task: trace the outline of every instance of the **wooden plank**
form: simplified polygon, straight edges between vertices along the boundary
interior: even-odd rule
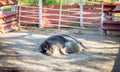
[[[112,12],[112,11],[116,6],[118,3],[112,3],[104,2],[104,12]]]
[[[103,11],[106,12],[113,12],[111,11],[115,8],[107,8],[105,7]]]
[[[19,29],[18,22],[10,22],[12,23],[1,25],[0,26],[0,32],[4,33],[17,29],[15,30]]]
[[[13,5],[18,3],[18,1],[16,0],[0,0],[0,6]]]
[[[59,19],[59,16],[53,16],[55,15],[51,16],[41,16],[44,18],[48,18],[55,19]]]
[[[104,7],[117,7],[115,6],[119,3],[114,3],[104,2]]]
[[[120,21],[104,21],[103,24],[103,29],[106,30],[114,30],[112,31],[116,30],[120,31]]]
[[[17,18],[10,18],[6,19],[0,19],[0,24],[5,24],[9,23],[13,21],[17,21]]]
[[[120,31],[120,27],[104,27],[101,29],[106,30],[116,31]]]
[[[38,13],[36,12],[37,13],[33,12],[35,13],[25,12],[20,12],[20,15],[27,16],[29,16],[38,17]]]
[[[100,23],[101,22],[100,19],[83,19],[83,22],[89,22],[96,23]]]
[[[87,10],[83,10],[83,12],[101,12],[103,10],[101,9],[90,9],[92,10],[85,9]]]
[[[21,27],[22,25],[26,26],[25,25],[27,26],[32,25],[38,25],[40,23],[36,22],[32,22],[26,21],[21,21],[20,23]]]
[[[119,14],[120,10],[120,4],[119,4],[114,8],[113,12],[118,12]]]
[[[14,16],[18,13],[14,12],[7,12],[3,14],[0,14],[0,19],[5,18],[12,16]]]
[[[38,22],[38,17],[20,17],[21,21],[25,21],[32,22]]]
[[[105,21],[104,20],[103,25],[105,24],[112,25],[120,25],[120,21]]]
[[[80,19],[78,18],[63,18],[65,17],[61,18],[61,20],[73,21],[75,21],[79,22]]]
[[[102,5],[100,4],[95,4],[91,5],[83,5],[84,10],[85,9],[94,8],[101,8]]]
[[[101,17],[101,15],[99,14],[83,14],[83,17]]]

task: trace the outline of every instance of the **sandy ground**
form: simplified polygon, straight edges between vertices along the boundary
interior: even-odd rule
[[[31,31],[29,32],[25,30],[25,31],[16,32],[12,32],[0,35],[0,72],[4,71],[13,72],[11,71],[22,72],[111,72],[114,66],[114,61],[115,63],[116,56],[120,47],[119,45],[120,43],[120,37],[116,36],[105,36],[100,34],[99,30],[84,30],[81,34],[81,31],[77,30],[60,30],[62,31],[54,30],[48,30],[50,29],[36,32]],[[88,48],[85,52],[75,53],[66,55],[56,56],[47,56],[42,54],[38,52],[39,45],[43,40],[51,35],[58,34],[67,34],[73,36],[75,36],[78,40],[82,41],[84,45]],[[76,32],[78,33],[75,33]]]

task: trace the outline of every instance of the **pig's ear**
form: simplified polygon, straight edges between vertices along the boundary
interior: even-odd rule
[[[49,41],[47,40],[43,41],[46,43],[49,43]]]
[[[46,40],[45,39],[45,43],[49,45],[52,44],[52,41]]]

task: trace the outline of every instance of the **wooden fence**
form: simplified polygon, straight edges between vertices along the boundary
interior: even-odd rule
[[[80,22],[80,6],[78,5],[74,5],[70,6],[62,6],[61,17],[61,25],[59,26],[64,27],[79,26]],[[83,26],[87,26],[91,25],[93,26],[97,26],[101,24],[101,14],[102,10],[101,8],[101,4],[94,4],[92,5],[84,5],[83,8]],[[59,21],[60,6],[43,6],[42,9],[42,27],[45,28],[58,27]],[[21,26],[26,26],[33,25],[38,26],[39,21],[38,18],[38,7],[28,6],[21,6],[20,9],[21,9],[20,12],[20,22]]]
[[[113,16],[114,15],[118,13],[120,13],[120,4],[116,3],[105,3],[104,6],[104,11],[106,19],[107,20],[103,21],[103,25],[102,29],[105,30],[106,35],[108,33],[106,32],[107,30],[116,31],[120,31],[120,21],[119,17],[118,20],[115,20]]]
[[[14,8],[13,11],[5,12],[4,13],[3,9],[1,9],[3,6],[12,5],[13,5],[17,4],[17,0],[0,0],[0,7],[1,11],[0,9],[0,32],[3,33],[16,29],[18,29],[18,25],[17,12],[15,12]]]
[[[39,11],[37,6],[20,6],[19,9],[19,17],[18,16],[18,12],[15,11],[15,6],[18,3],[17,0],[0,0],[0,32],[4,33],[12,30],[17,29],[19,28],[18,24],[18,20],[21,27],[22,26],[34,26],[39,27],[40,19],[39,21],[38,11]],[[60,6],[42,6],[42,23],[41,27],[44,28],[49,28],[58,27],[60,21],[60,27],[80,27],[80,18],[81,20],[80,13],[80,6],[78,5],[69,5],[67,6],[62,6],[61,15],[60,14]],[[83,22],[83,26],[96,26],[101,25],[102,4],[84,4],[83,7],[83,17],[82,15]],[[104,21],[103,24],[103,30],[120,30],[119,23],[119,21]],[[111,12],[115,13],[114,12],[113,10],[117,4],[112,3],[106,4],[108,3],[104,3],[104,13]],[[13,8],[12,11],[6,12],[3,11],[2,6],[12,5]],[[19,20],[17,19],[19,18]]]

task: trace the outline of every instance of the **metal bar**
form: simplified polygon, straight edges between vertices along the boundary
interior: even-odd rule
[[[103,26],[104,14],[103,9],[104,11],[104,0],[102,0],[102,10],[101,15],[102,13],[101,18],[101,31],[100,29],[101,33],[101,34],[105,34],[106,33],[102,30]]]
[[[11,5],[11,12],[14,12],[15,10],[15,5]]]
[[[21,24],[20,22],[21,18],[20,20],[21,13],[20,12],[21,12],[22,0],[20,0],[19,10],[19,21],[18,19],[19,24],[18,24],[20,28]]]
[[[99,20],[101,18],[99,17],[83,17],[81,18],[88,19]],[[38,15],[30,15],[26,16],[22,15],[19,17],[31,18],[33,18],[33,16],[36,17],[38,17]],[[60,15],[62,16],[75,18],[79,18],[81,17],[72,16],[64,15]],[[52,15],[50,15],[50,16],[54,16]],[[51,18],[46,18],[49,19]],[[57,14],[56,16],[58,16]],[[43,19],[44,19],[44,18],[43,17]],[[49,16],[49,15],[48,15],[48,16]]]
[[[60,8],[59,19],[59,24],[58,28],[60,31],[61,20],[62,8],[62,0],[60,0]]]
[[[33,13],[37,13],[39,12],[34,12],[33,10],[33,12],[30,10],[22,10],[19,12],[26,12]]]
[[[3,14],[3,9],[4,8],[0,7],[0,14]]]
[[[80,0],[80,4],[79,2],[80,6],[80,26],[83,27],[83,17],[82,19],[83,15],[83,0]]]
[[[22,10],[21,8],[21,11],[31,12],[30,11],[34,12],[38,12],[38,10],[31,10],[33,9],[29,10]]]
[[[48,8],[44,8],[42,9],[49,10],[60,10],[58,9]],[[71,9],[74,10],[79,10],[79,8],[75,8],[77,9]],[[64,11],[68,11],[70,10],[62,9]]]
[[[39,5],[38,3],[39,7],[39,13],[38,11],[39,19],[39,28],[42,28],[42,0],[39,0]]]
[[[102,6],[101,17],[101,28],[103,28],[103,24],[104,12],[103,13],[104,7],[104,2],[102,2]]]

